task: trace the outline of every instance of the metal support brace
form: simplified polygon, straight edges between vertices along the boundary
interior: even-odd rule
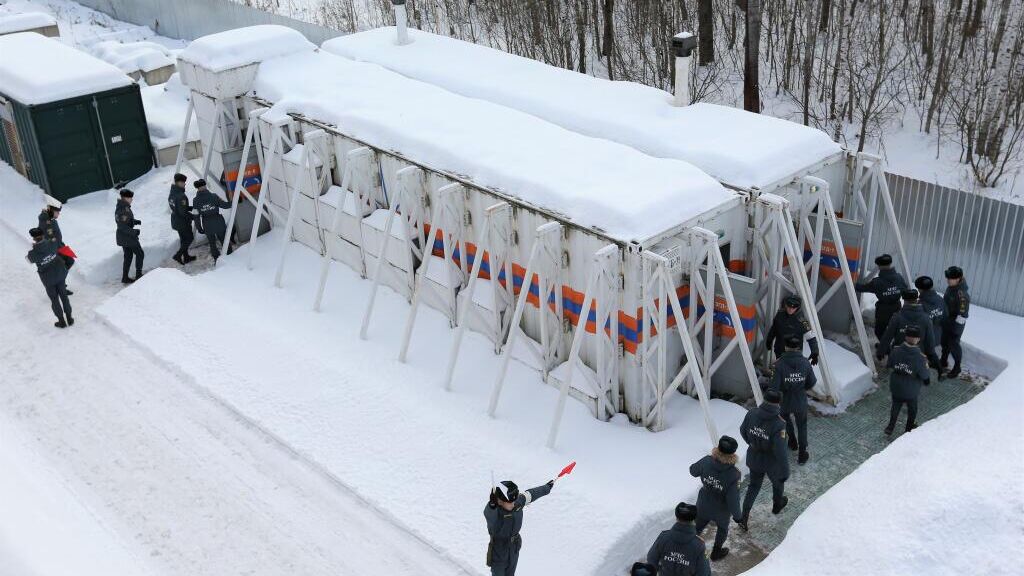
[[[271,144],[269,155],[265,156],[261,179],[261,185],[257,201],[256,213],[254,217],[249,243],[252,248],[258,233],[261,214],[266,206],[273,173],[273,168],[276,162],[281,162],[280,158],[284,153],[284,146],[291,141],[285,136],[283,128],[292,120],[287,116],[283,116],[274,120],[271,124]],[[248,250],[247,267],[249,271],[253,269],[254,250]],[[262,137],[257,134],[260,142],[262,148]],[[259,125],[255,128],[259,131]],[[257,122],[262,121],[262,117]]]
[[[267,108],[258,108],[250,112],[248,118],[248,125],[236,181],[234,193],[231,199],[231,207],[225,236],[226,241],[230,244],[236,220],[238,205],[242,196],[254,206],[258,206],[257,202],[244,187],[244,175],[251,147],[255,141],[257,148],[261,145],[255,135],[259,133],[258,120],[267,110]]]
[[[281,288],[288,247],[291,243],[291,234],[297,215],[297,205],[304,187],[308,188],[311,197],[315,202],[319,195],[319,190],[316,184],[316,165],[310,157],[315,156],[321,159],[321,164],[326,172],[328,165],[327,158],[317,146],[319,142],[327,137],[327,132],[317,129],[306,134],[302,151],[292,186],[293,190],[290,201],[288,217],[282,237],[282,241],[274,283],[276,287]],[[258,225],[258,214],[255,224]]]
[[[874,218],[876,214],[878,197],[882,200],[884,211],[894,235],[900,265],[906,278],[913,278],[895,211],[884,170],[884,163],[880,156],[866,152],[859,152],[855,158],[853,190],[855,207],[864,213],[863,218],[866,229],[862,254],[867,255],[872,253],[874,236]]]
[[[494,416],[507,373],[508,366],[515,343],[521,331],[520,325],[534,275],[538,275],[538,285],[540,289],[538,296],[541,313],[541,347],[547,351],[547,333],[545,325],[544,311],[547,305],[547,295],[544,290],[544,278],[550,274],[545,268],[543,260],[547,259],[552,251],[560,251],[560,243],[562,232],[562,225],[557,222],[550,222],[537,227],[527,264],[522,286],[519,293],[514,313],[510,324],[508,339],[502,352],[501,365],[498,376],[493,387],[487,414]],[[513,277],[507,277],[507,283],[514,284]],[[545,378],[547,374],[545,358],[541,360],[545,366]]]

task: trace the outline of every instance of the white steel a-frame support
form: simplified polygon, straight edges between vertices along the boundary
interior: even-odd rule
[[[557,306],[554,314],[549,311],[547,302],[552,292],[556,292],[556,303],[561,304],[561,283],[560,278],[562,225],[557,222],[550,222],[539,226],[536,230],[522,283],[509,329],[509,335],[502,353],[500,370],[493,387],[488,410],[488,414],[493,417],[496,411],[507,372],[510,359],[515,349],[515,343],[522,330],[520,326],[530,292],[533,275],[538,276],[538,293],[537,298],[540,317],[541,349],[539,361],[541,365],[545,382],[554,356],[553,351],[557,350],[558,334],[553,332],[549,317],[556,315],[555,319],[560,327],[561,307]],[[514,285],[514,278],[507,276],[507,282]]]
[[[452,183],[441,187],[436,191],[430,224],[431,228],[424,245],[423,254],[415,279],[411,305],[404,332],[398,358],[400,362],[405,362],[420,304],[427,290],[433,291],[449,304],[448,316],[452,327],[456,321],[456,297],[465,275],[461,267],[467,259],[464,255],[460,260],[462,264],[456,265],[454,258],[455,249],[459,249],[461,254],[466,254],[466,246],[462,238],[462,231],[465,194],[462,184]],[[443,267],[441,280],[443,285],[435,287],[435,282],[429,278],[431,265],[439,259],[432,254],[432,247],[437,238],[443,241],[443,256],[440,263]],[[380,258],[386,258],[385,254],[381,253]]]
[[[330,159],[326,144],[328,137],[325,131],[318,129],[305,134],[303,147],[291,187],[292,191],[289,206],[288,215],[282,237],[274,283],[276,287],[281,288],[288,249],[292,241],[291,235],[295,222],[298,217],[298,201],[304,189],[308,190],[308,196],[316,202],[329,174]],[[320,177],[316,173],[317,160],[323,168]]]
[[[484,222],[477,239],[476,250],[462,307],[458,312],[458,322],[454,342],[450,352],[444,380],[444,388],[450,391],[454,372],[470,313],[478,313],[473,296],[477,287],[483,260],[488,257],[491,268],[491,283],[494,290],[501,289],[496,276],[502,261],[510,268],[505,278],[511,278],[511,262],[507,257],[510,240],[512,212],[511,206],[506,202],[500,202],[484,209]],[[497,343],[501,338],[504,332],[499,313],[495,313],[498,307],[494,305],[491,314],[498,316],[488,319],[495,324],[497,334],[493,334],[498,349]],[[495,258],[495,253],[500,251],[503,257]]]
[[[662,255],[646,250],[641,253],[642,282],[641,286],[642,314],[639,322],[642,333],[637,352],[640,367],[644,401],[644,409],[650,408],[643,420],[644,425],[659,430],[664,427],[664,405],[670,396],[687,376],[692,380],[701,406],[710,442],[715,446],[718,440],[718,431],[710,412],[710,375],[702,374],[691,335],[687,331],[683,311],[676,294],[676,287],[669,269],[679,264]],[[669,329],[667,317],[669,308],[676,319],[675,328],[684,352],[685,362],[669,386],[667,358]]]
[[[422,211],[425,199],[422,192],[425,175],[422,169],[416,166],[408,166],[396,171],[396,179],[398,186],[397,194],[392,196],[384,231],[382,244],[373,273],[373,283],[361,325],[360,338],[366,340],[367,334],[377,294],[383,275],[387,273],[394,273],[394,269],[387,261],[388,249],[393,238],[391,234],[396,215],[401,214],[400,218],[404,231],[404,241],[406,250],[410,257],[405,279],[412,289],[414,285],[413,256],[417,255],[417,249],[414,243],[413,225],[418,213]],[[418,256],[422,259],[422,251]]]
[[[618,246],[610,244],[596,251],[592,260],[582,305],[567,360],[568,368],[567,374],[561,383],[559,398],[548,435],[547,446],[552,449],[556,441],[568,395],[573,382],[577,363],[582,363],[580,353],[587,327],[591,308],[596,306],[594,344],[594,361],[597,367],[597,381],[588,383],[597,399],[597,417],[605,421],[616,413],[618,395],[618,319],[621,271],[621,252]],[[609,325],[609,332],[605,332],[604,326]]]
[[[289,148],[295,143],[286,132],[285,127],[292,121],[288,115],[279,115],[270,122],[271,130],[270,136],[271,142],[269,153],[262,157],[261,182],[259,194],[257,198],[257,207],[253,222],[249,244],[253,247],[258,232],[262,210],[271,206],[267,202],[273,174],[274,165],[283,165],[282,157],[285,153],[285,147]],[[250,126],[250,130],[255,129],[257,140],[259,144],[258,151],[262,150],[263,144],[259,122],[266,121],[265,114],[256,121],[256,127]],[[247,265],[248,270],[253,270],[254,250],[248,250]]]
[[[881,157],[867,152],[860,152],[855,155],[853,170],[851,218],[861,220],[864,224],[864,234],[862,238],[862,259],[873,255],[874,227],[878,200],[881,199],[885,216],[894,235],[898,260],[905,278],[913,278],[884,170],[884,163]]]
[[[360,166],[362,162],[372,159],[373,151],[367,147],[358,147],[346,153],[346,160],[342,178],[341,195],[329,228],[326,235],[325,248],[322,257],[318,285],[313,307],[315,311],[319,311],[325,291],[331,263],[334,258],[333,248],[344,213],[345,195],[348,194],[356,167]]]

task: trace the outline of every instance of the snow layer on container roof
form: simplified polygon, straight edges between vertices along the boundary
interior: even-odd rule
[[[671,104],[671,95],[661,90],[631,82],[615,82],[588,76],[468,42],[409,29],[411,43],[401,46],[394,44],[395,28],[381,28],[331,39],[323,44],[323,49],[351,59],[376,63],[407,76],[443,87],[456,93],[505,105],[534,115],[581,133],[626,144],[653,156],[685,160],[727,184],[741,188],[768,187],[841,151],[840,146],[819,130],[772,117],[711,104],[676,107]]]
[[[26,105],[35,105],[58,101],[130,85],[134,81],[114,66],[60,42],[31,32],[0,36],[0,92]]]
[[[179,55],[180,59],[214,72],[218,72],[251,64],[268,59],[301,52],[308,52],[317,48],[300,33],[288,27],[277,25],[257,25],[204,36],[192,42]]]
[[[57,22],[55,18],[49,14],[38,12],[31,12],[29,13],[24,13],[0,16],[0,34],[7,34],[52,26],[57,26]]]
[[[692,165],[676,160],[658,159],[610,141],[583,136],[521,112],[481,100],[463,97],[429,84],[409,79],[376,65],[356,62],[321,51],[274,59],[261,64],[255,83],[255,94],[276,104],[270,114],[294,112],[337,126],[345,134],[385,150],[394,151],[430,167],[463,177],[476,185],[498,191],[559,214],[585,228],[595,228],[620,240],[644,240],[733,199],[735,195]]]
[[[146,41],[124,43],[112,40],[97,42],[91,49],[93,54],[97,57],[116,66],[121,70],[127,73],[139,71],[149,72],[167,66],[174,65],[174,61],[171,57],[168,49],[157,43]]]

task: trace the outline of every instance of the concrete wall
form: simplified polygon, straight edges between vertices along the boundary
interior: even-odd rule
[[[99,11],[119,20],[149,27],[160,35],[181,39],[190,40],[209,34],[246,26],[264,24],[277,24],[287,26],[300,32],[312,42],[318,45],[328,39],[342,35],[340,31],[265,12],[227,0],[75,0],[81,4]]]

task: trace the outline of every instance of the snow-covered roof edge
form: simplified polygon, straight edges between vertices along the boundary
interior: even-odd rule
[[[25,105],[36,105],[59,101],[131,85],[134,81],[116,67],[93,56],[66,45],[57,40],[44,37],[32,31],[0,36],[0,54],[4,55],[0,60],[0,92]]]

